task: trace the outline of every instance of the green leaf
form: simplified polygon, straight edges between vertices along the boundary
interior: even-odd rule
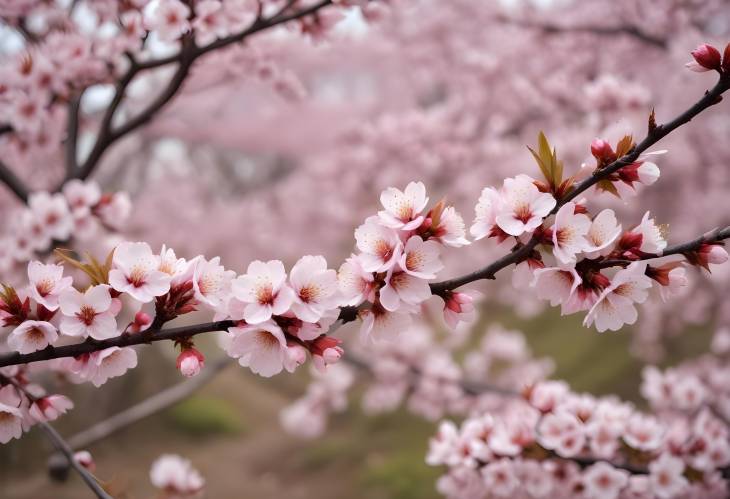
[[[559,185],[562,181],[563,171],[563,163],[557,159],[557,154],[555,149],[551,147],[544,133],[541,131],[538,136],[538,150],[537,152],[528,146],[528,149],[535,159],[545,179],[552,189]]]

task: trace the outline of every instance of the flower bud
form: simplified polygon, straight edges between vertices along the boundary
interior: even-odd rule
[[[142,311],[138,311],[135,315],[134,321],[130,328],[130,332],[137,333],[146,329],[151,325],[153,319],[150,315]]]
[[[88,470],[92,472],[96,469],[95,463],[91,454],[85,450],[74,453],[73,457],[75,461]]]
[[[722,264],[728,261],[728,253],[722,246],[714,244],[707,245],[703,245],[700,251],[705,251],[707,256],[707,262],[714,264]]]
[[[691,67],[689,68],[695,71],[701,71],[716,70],[720,71],[721,67],[721,56],[719,51],[714,47],[708,44],[702,44],[690,53],[700,68]]]
[[[189,347],[184,349],[179,355],[177,359],[177,367],[183,376],[188,377],[192,377],[198,375],[204,366],[204,358],[203,354],[193,347]]]
[[[616,159],[615,154],[612,148],[608,142],[602,139],[597,138],[592,141],[591,146],[591,152],[594,157],[600,162],[605,163],[609,163]]]

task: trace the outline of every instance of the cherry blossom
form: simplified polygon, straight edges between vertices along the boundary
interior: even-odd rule
[[[294,292],[295,299],[291,306],[292,312],[301,320],[314,323],[321,319],[326,310],[333,308],[338,300],[338,276],[335,270],[327,269],[327,262],[323,256],[303,256],[291,269],[289,281]]]
[[[340,293],[344,301],[344,305],[356,306],[366,301],[373,301],[374,279],[372,273],[364,271],[359,255],[351,255],[340,267],[337,273],[338,284]]]
[[[596,328],[600,333],[608,329],[615,331],[619,329],[625,324],[632,324],[636,321],[638,314],[633,303],[643,303],[648,296],[648,290],[651,286],[651,280],[645,274],[646,263],[635,262],[625,269],[619,271],[612,280],[610,285],[602,293],[585,318],[584,323],[588,327],[595,322]]]
[[[23,431],[23,413],[19,407],[20,400],[15,392],[15,388],[9,384],[0,388],[0,443],[4,444],[15,438],[21,438]]]
[[[56,194],[52,195],[45,192],[38,192],[31,195],[28,201],[29,208],[36,219],[42,224],[44,233],[54,239],[61,240],[66,240],[69,236],[73,228],[73,221],[70,214],[67,202],[62,194]]]
[[[115,249],[112,262],[113,269],[109,272],[109,284],[117,291],[127,293],[135,299],[143,303],[151,302],[156,296],[162,296],[170,290],[170,275],[159,270],[159,257],[153,254],[151,249],[147,243],[136,242],[138,243],[122,243]]]
[[[63,267],[59,265],[47,264],[43,264],[37,261],[29,262],[28,269],[28,277],[30,284],[30,293],[32,298],[47,309],[51,311],[57,310],[59,306],[59,297],[62,292],[70,287],[72,282],[72,277],[63,277]]]
[[[402,250],[402,243],[399,238],[397,232],[393,229],[380,225],[378,218],[371,217],[355,231],[355,237],[357,241],[357,247],[362,252],[360,255],[360,262],[364,270],[368,272],[383,272],[389,270],[399,260]]]
[[[276,324],[270,321],[266,321],[255,325],[249,325],[237,326],[229,329],[229,340],[225,350],[229,356],[236,358],[242,366],[250,368],[251,371],[264,377],[270,377],[282,371],[287,360],[287,346],[284,334]]]
[[[196,299],[213,308],[217,307],[221,305],[225,296],[230,292],[231,283],[235,277],[235,272],[225,269],[220,263],[220,257],[215,257],[208,261],[203,258],[198,258],[194,266],[192,281]]]
[[[589,243],[586,237],[592,225],[590,220],[585,214],[579,213],[575,213],[576,205],[572,202],[568,202],[561,207],[556,214],[554,224],[552,228],[553,253],[558,260],[564,264],[568,264],[574,261],[577,254],[589,249]]]
[[[7,344],[11,349],[20,353],[29,353],[40,350],[56,342],[58,338],[57,328],[50,323],[45,321],[27,320],[14,329],[7,337]]]
[[[96,285],[88,288],[83,294],[73,288],[66,289],[59,297],[60,310],[64,316],[61,320],[59,328],[62,334],[84,338],[90,337],[100,341],[117,335],[116,321],[111,311],[112,299],[107,285]]]
[[[232,293],[235,298],[246,304],[243,313],[243,318],[250,324],[260,324],[270,320],[273,315],[280,315],[287,311],[295,299],[294,291],[286,284],[287,275],[282,262],[277,260],[272,260],[267,262],[255,261],[249,264],[246,274],[232,281]]]
[[[205,484],[203,477],[200,474],[192,465],[190,461],[174,454],[164,454],[155,460],[152,465],[150,471],[150,480],[154,486],[164,491],[184,496],[193,494],[202,490]]]
[[[399,261],[399,267],[406,273],[414,277],[422,279],[434,279],[439,271],[443,269],[443,265],[440,260],[439,255],[439,245],[434,241],[424,241],[418,236],[413,236],[408,239],[405,246]]]
[[[62,395],[51,395],[39,398],[32,403],[29,410],[29,415],[37,421],[53,421],[74,407],[73,403],[69,398]]]
[[[532,232],[541,225],[542,221],[556,205],[556,199],[548,193],[541,193],[534,184],[534,180],[526,175],[520,175],[514,178],[505,179],[501,195],[502,205],[495,219],[497,225],[506,233],[515,236]]]
[[[471,234],[475,240],[479,240],[485,237],[501,237],[503,239],[506,234],[497,225],[496,218],[500,211],[502,202],[499,192],[491,187],[485,187],[482,191],[475,209],[475,220],[470,229]]]
[[[628,481],[629,473],[624,470],[617,469],[605,462],[599,462],[586,469],[583,478],[583,482],[586,494],[590,497],[598,499],[613,499],[618,498],[623,488],[627,485]]]
[[[396,188],[390,187],[381,193],[380,200],[385,210],[380,211],[378,215],[383,225],[395,229],[400,229],[405,231],[414,229],[421,225],[424,218],[421,214],[428,202],[425,185],[421,182],[410,182],[402,192]]]
[[[190,13],[190,8],[179,0],[156,0],[147,6],[144,17],[145,25],[149,30],[155,32],[160,39],[164,41],[174,41],[190,29],[190,24],[188,20]]]
[[[683,475],[685,466],[682,460],[667,453],[663,453],[660,457],[649,464],[650,475],[649,478],[652,490],[655,495],[660,498],[665,499],[681,496],[686,490],[688,486],[688,481]]]

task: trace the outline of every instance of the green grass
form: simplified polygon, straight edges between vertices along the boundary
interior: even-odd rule
[[[246,426],[240,415],[227,401],[218,398],[199,396],[193,396],[170,409],[166,414],[175,429],[186,434],[197,437],[224,434],[240,434],[246,432]]]

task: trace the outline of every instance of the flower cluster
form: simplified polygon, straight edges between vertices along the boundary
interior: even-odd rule
[[[26,380],[24,386],[9,384],[4,384],[0,389],[0,443],[6,443],[12,439],[19,438],[34,425],[40,422],[53,421],[74,407],[73,402],[65,396],[56,394],[46,394],[41,386],[33,384],[29,384]],[[2,373],[0,380],[4,382],[8,379]],[[22,374],[20,370],[16,369],[16,376]]]
[[[8,232],[0,237],[0,272],[5,272],[15,263],[24,263],[30,261],[36,254],[48,251],[60,242],[67,242],[72,238],[78,241],[88,243],[103,234],[104,230],[115,231],[120,229],[125,223],[131,212],[131,202],[127,194],[123,192],[108,194],[102,192],[98,184],[92,181],[84,182],[77,180],[71,180],[64,185],[61,193],[52,194],[44,191],[35,192],[30,195],[27,207],[17,212],[8,225]]]
[[[506,497],[523,494],[529,497],[662,498],[695,497],[726,497],[727,487],[720,470],[730,464],[729,428],[706,408],[687,415],[660,418],[637,411],[632,405],[612,397],[597,398],[590,395],[571,392],[564,382],[548,381],[529,386],[524,392],[524,397],[505,404],[500,410],[471,416],[458,429],[452,422],[443,422],[431,443],[427,460],[430,465],[446,465],[450,471],[439,480],[438,488],[445,496],[455,498]]]
[[[494,237],[500,242],[512,239],[517,249],[533,241],[537,247],[516,266],[513,280],[516,286],[533,287],[540,299],[548,300],[552,306],[560,306],[563,315],[586,311],[585,326],[595,325],[597,331],[616,330],[637,320],[636,304],[645,302],[652,286],[658,286],[663,300],[673,295],[686,283],[685,267],[687,263],[709,268],[709,264],[724,263],[729,258],[721,243],[706,243],[696,250],[672,257],[659,258],[666,247],[665,230],[646,212],[640,223],[624,231],[613,210],[607,209],[593,214],[584,201],[561,201],[575,188],[576,176],[562,180],[563,166],[542,134],[539,152],[532,151],[546,180],[540,181],[524,175],[505,180],[501,189],[484,188],[476,208],[476,218],[470,230],[474,238]],[[636,184],[651,185],[660,175],[656,165],[642,158],[600,179],[596,189],[619,195],[618,184],[634,190]],[[597,162],[595,172],[600,171],[627,153],[635,145],[629,136],[622,138],[615,151],[608,142],[596,138],[591,145],[591,151]]]
[[[470,243],[466,240],[463,219],[455,209],[441,201],[427,211],[428,198],[422,182],[410,182],[404,191],[391,187],[382,192],[380,199],[384,209],[375,216],[371,216],[355,231],[358,253],[351,256],[339,269],[338,275],[340,290],[346,305],[360,306],[368,300],[373,306],[360,312],[363,321],[361,338],[376,340],[392,340],[411,322],[410,314],[418,310],[418,306],[433,296],[429,284],[444,267],[440,257],[440,246],[460,247]],[[460,304],[464,304],[464,314],[469,314],[473,309],[466,306],[472,302],[465,295],[448,298],[445,315],[451,316],[462,311]]]

